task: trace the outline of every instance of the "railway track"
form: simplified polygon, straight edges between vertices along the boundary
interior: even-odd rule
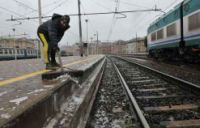
[[[107,60],[107,61],[104,74],[94,103],[93,106],[89,119],[87,122],[86,128],[134,128],[141,128],[135,113],[129,104],[129,102],[124,92],[119,79],[118,80],[117,73],[116,73],[110,60]]]
[[[126,92],[129,98],[131,103],[134,107],[138,117],[143,127],[146,128],[150,127],[153,128],[200,128],[200,107],[199,109],[200,101],[200,97],[198,93],[200,89],[199,86],[193,84],[177,78],[168,75],[152,69],[134,63],[127,60],[111,57],[113,63],[121,82],[125,86],[122,88],[126,89],[125,93]]]

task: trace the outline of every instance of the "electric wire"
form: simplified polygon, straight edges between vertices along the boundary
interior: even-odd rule
[[[141,10],[132,10],[122,11],[114,12],[116,11],[104,12],[90,13],[85,13],[79,14],[84,16],[89,15],[87,16],[92,15],[106,15],[113,14],[128,13],[132,13],[143,12],[147,12],[151,11],[155,12],[159,12],[162,10],[160,9],[145,9]],[[7,19],[7,21],[11,21],[22,20],[26,20],[37,19],[40,17],[25,17],[23,18]],[[43,16],[40,18],[44,19],[45,18],[49,18],[53,16]],[[78,14],[67,14],[70,16],[78,16]]]
[[[121,4],[123,4],[136,7],[141,8],[148,9],[148,7],[146,7],[139,5],[128,2],[125,2],[121,1]]]
[[[15,0],[13,0],[13,1],[22,6],[26,8],[26,9],[30,9],[35,12],[39,11],[38,10],[31,7],[22,2]]]
[[[135,28],[136,33],[138,30],[143,30],[141,29],[148,26],[146,24],[150,22],[150,23],[153,22],[158,15],[148,20],[140,20],[145,22],[140,22],[136,24],[133,28]],[[171,3],[163,10],[164,12],[168,9],[170,8],[168,7],[174,6],[174,4],[179,0],[175,0]],[[146,15],[146,17],[145,15],[143,19],[149,19],[147,17],[151,16],[150,15]],[[163,13],[161,12],[159,15],[160,15]],[[141,28],[141,26],[142,26],[142,27]]]
[[[32,10],[29,12],[27,12],[27,10],[25,11],[28,13],[25,14],[23,15],[25,16],[29,15],[33,13],[37,13],[38,11],[39,10],[35,9],[24,3],[16,0],[11,0],[15,2],[20,6],[25,7],[23,8]]]
[[[114,14],[112,20],[110,29],[109,30],[108,37],[107,35],[107,40],[110,40],[111,35],[112,37],[113,30],[116,24],[117,19],[115,18],[115,12]],[[116,0],[116,4],[115,11],[116,12],[118,12],[119,8],[119,2],[121,1],[117,0]]]
[[[105,6],[94,0],[91,0],[92,2],[105,9],[109,11],[112,11],[112,9],[110,9],[110,8]]]
[[[125,1],[120,0],[121,5],[122,4],[125,4],[131,6],[137,7],[141,8],[148,9],[148,8],[149,7],[140,5],[133,3],[132,3]],[[117,0],[113,0],[111,1],[115,1]]]
[[[92,28],[94,34],[96,31],[94,28],[93,22],[92,24],[90,17],[89,19],[89,16],[86,15],[87,19],[91,22],[87,22],[89,23],[91,28]],[[81,7],[83,10],[83,12],[85,12],[84,3],[82,1]]]
[[[57,4],[57,1],[59,0],[56,0],[52,2],[41,7],[43,8],[47,8],[53,5]]]
[[[52,9],[46,13],[45,12],[46,15],[58,8],[64,5],[69,1],[67,0],[63,0],[65,1],[62,1],[56,6]]]

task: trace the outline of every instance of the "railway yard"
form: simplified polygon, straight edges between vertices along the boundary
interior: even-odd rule
[[[82,58],[78,57],[66,57],[64,61],[66,73],[51,80],[45,80],[41,79],[41,75],[47,71],[43,71],[39,63],[36,59],[30,60],[18,60],[18,64],[29,66],[27,63],[34,63],[38,65],[37,67],[10,75],[1,79],[0,84],[1,88],[0,97],[1,102],[0,111],[0,126],[3,128],[50,128],[62,128],[67,127],[74,128],[78,127],[95,128],[103,127],[104,128],[180,128],[200,128],[200,113],[199,109],[200,99],[199,95],[200,87],[200,72],[197,66],[190,68],[191,64],[187,66],[186,64],[182,66],[153,60],[148,58],[144,58],[96,55]],[[14,66],[10,62],[10,67]],[[6,63],[7,61],[2,62]]]
[[[200,128],[200,0],[140,0],[51,0],[31,0],[0,0],[1,17],[0,36],[0,128]]]

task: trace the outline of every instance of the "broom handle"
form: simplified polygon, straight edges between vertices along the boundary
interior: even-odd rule
[[[59,50],[57,53],[58,55],[59,63],[61,67],[61,71],[64,71],[63,66],[63,65],[61,57],[61,52]]]

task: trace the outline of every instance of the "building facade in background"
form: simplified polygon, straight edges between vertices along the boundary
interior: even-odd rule
[[[147,49],[145,45],[145,41],[144,38],[136,38],[138,39],[133,39],[128,41],[118,40],[120,41],[110,42],[92,42],[87,44],[87,48],[84,48],[84,55],[88,55],[103,54],[119,54],[117,55],[126,54],[131,54],[144,53],[148,50]],[[70,55],[80,55],[80,45],[81,44],[77,43],[71,46],[66,46],[62,48],[62,53],[67,56]]]
[[[21,38],[17,38],[19,39],[0,39],[0,47],[3,48],[13,48],[28,49],[26,48],[32,49],[36,49],[36,47],[35,40],[33,39]]]

